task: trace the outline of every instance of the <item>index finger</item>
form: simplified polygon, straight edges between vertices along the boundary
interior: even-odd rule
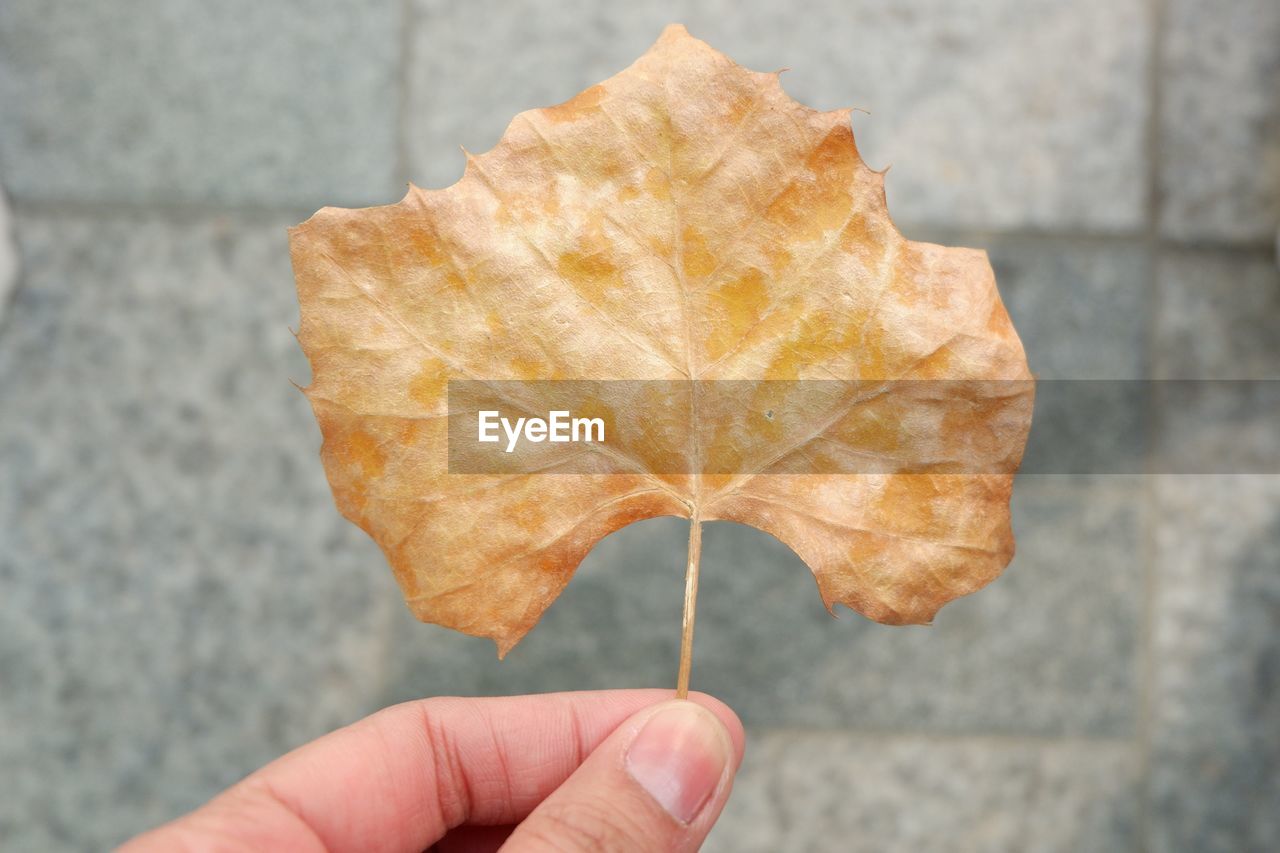
[[[672,697],[670,689],[601,691],[492,698],[434,698],[395,705],[306,745],[259,770],[194,813],[139,838],[124,849],[132,852],[202,846],[198,842],[229,841],[254,847],[302,849],[423,850],[461,824],[507,825],[517,823],[562,783],[615,728],[639,710]],[[741,749],[741,726],[733,712],[711,696],[690,693],[690,698],[721,716]]]

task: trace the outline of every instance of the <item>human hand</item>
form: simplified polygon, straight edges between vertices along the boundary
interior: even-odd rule
[[[212,849],[420,851],[433,846],[440,851],[550,851],[611,850],[696,851],[722,810],[743,753],[744,737],[740,722],[727,706],[704,693],[673,701],[665,690],[619,690],[481,699],[439,697],[396,705],[307,744],[262,768],[194,812],[127,842],[125,853]]]

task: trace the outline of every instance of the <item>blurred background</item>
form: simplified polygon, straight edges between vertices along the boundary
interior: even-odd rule
[[[0,5],[0,182],[10,202],[0,222],[0,846],[8,850],[99,849],[190,808],[287,749],[393,701],[432,694],[489,694],[675,683],[687,524],[667,518],[639,523],[602,541],[540,625],[502,664],[490,644],[413,621],[376,546],[335,512],[317,454],[320,436],[301,393],[309,371],[289,331],[298,316],[284,230],[324,205],[362,206],[398,201],[407,181],[438,188],[461,176],[462,153],[490,148],[515,112],[562,101],[629,64],[674,20],[750,68],[781,69],[789,93],[814,107],[859,106],[853,129],[871,165],[889,165],[889,207],[907,236],[987,248],[1034,371],[1044,378],[1280,378],[1280,279],[1274,249],[1280,213],[1280,4],[1274,0],[909,0],[894,2],[585,3],[290,0],[4,0]],[[1248,851],[1280,848],[1280,476],[1021,476],[1013,503],[1019,555],[1000,581],[944,609],[932,627],[884,628],[847,611],[828,618],[805,566],[768,535],[720,522],[707,527],[693,683],[735,706],[751,730],[747,762],[711,850]],[[1230,442],[1238,423],[1187,410],[1172,427]],[[1280,453],[1280,428],[1261,434]]]

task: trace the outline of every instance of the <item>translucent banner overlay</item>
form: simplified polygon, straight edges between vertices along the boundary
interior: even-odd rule
[[[1019,380],[628,380],[450,381],[448,388],[448,471],[455,474],[600,474],[645,471],[658,475],[857,474],[918,473],[949,474],[1280,474],[1280,380],[1043,380],[1034,382]]]

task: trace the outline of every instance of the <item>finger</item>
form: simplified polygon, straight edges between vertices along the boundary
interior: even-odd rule
[[[742,732],[736,717],[728,720],[700,705],[685,701],[673,700],[640,712],[623,724],[598,747],[579,769],[515,829],[503,850],[515,853],[540,853],[544,851],[691,851],[699,848],[723,808],[742,757]]]
[[[384,851],[425,849],[450,829],[466,823],[516,824],[563,782],[606,736],[635,712],[670,697],[668,690],[623,690],[480,699],[443,698],[414,701],[389,708],[302,747],[263,768],[195,812],[132,842],[129,851],[166,850],[182,845],[196,850],[212,841],[235,847]],[[697,700],[732,713],[710,697],[698,696]]]

